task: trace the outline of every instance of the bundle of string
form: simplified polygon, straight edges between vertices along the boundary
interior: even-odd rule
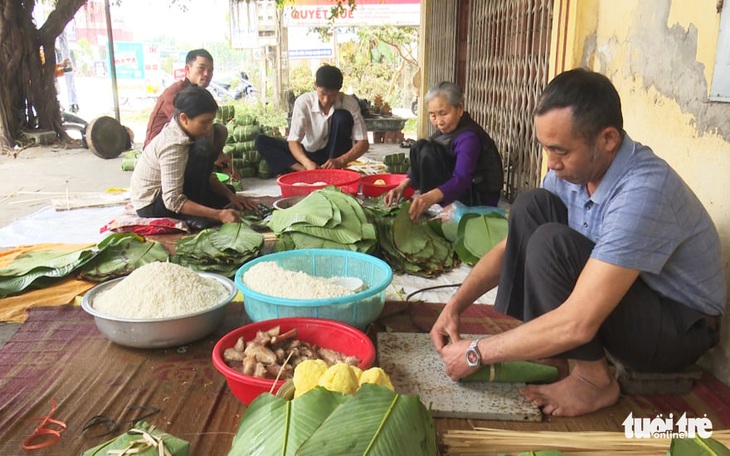
[[[51,401],[51,409],[46,417],[31,418],[25,421],[40,421],[41,423],[35,429],[32,435],[25,439],[22,447],[27,450],[32,450],[44,448],[55,444],[60,438],[62,432],[66,430],[67,426],[64,422],[50,418],[56,408],[56,402],[54,398]],[[48,425],[52,425],[57,426],[57,429],[46,427]]]

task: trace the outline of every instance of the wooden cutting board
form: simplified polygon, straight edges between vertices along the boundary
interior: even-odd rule
[[[408,333],[377,333],[377,351],[379,364],[389,375],[396,391],[401,394],[419,395],[422,403],[429,409],[434,417],[516,421],[542,421],[542,415],[539,409],[520,395],[518,389],[523,383],[454,382],[446,376],[443,360],[435,350],[428,334]]]

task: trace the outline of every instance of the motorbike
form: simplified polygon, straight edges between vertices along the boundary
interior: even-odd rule
[[[240,77],[240,81],[236,86],[234,90],[234,101],[242,98],[248,98],[254,95],[258,91],[249,80],[247,73],[241,71]]]
[[[89,148],[86,140],[86,130],[88,126],[88,122],[83,119],[77,115],[73,113],[67,112],[63,109],[61,111],[61,117],[63,128],[68,132],[69,130],[78,132],[76,133],[81,135],[80,136],[81,141],[84,148]]]
[[[228,82],[216,81],[211,81],[207,89],[212,92],[214,96],[218,100],[235,100],[246,99],[256,94],[257,90],[250,81],[246,72],[241,72],[239,76],[239,83],[231,90],[232,83]]]

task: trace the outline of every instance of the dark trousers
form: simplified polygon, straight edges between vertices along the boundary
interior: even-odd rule
[[[456,157],[445,150],[444,146],[429,140],[422,139],[417,141],[411,146],[409,156],[412,182],[411,186],[422,193],[427,192],[438,187],[451,179],[454,173],[456,162]],[[473,181],[468,190],[456,199],[467,206],[497,206],[499,201],[499,194],[493,195],[483,195],[479,193]]]
[[[229,202],[227,198],[212,191],[210,184],[210,177],[213,171],[214,165],[219,153],[214,150],[213,144],[207,137],[197,140],[190,145],[189,156],[184,176],[183,192],[188,199],[202,205],[218,209],[224,208]],[[165,207],[161,192],[151,204],[137,211],[138,215],[142,217],[169,217],[184,220],[194,228],[201,229],[218,224],[218,222],[204,217],[190,216],[174,212]]]
[[[595,245],[592,241],[568,226],[568,211],[560,199],[551,193],[541,189],[521,193],[511,208],[507,244],[495,306],[496,310],[527,322],[560,306],[570,295]],[[685,305],[661,296],[651,289],[639,277],[618,305],[601,326],[594,339],[557,357],[581,360],[597,360],[604,356],[604,349],[634,370],[641,372],[669,372],[681,370],[694,362],[711,347],[717,344],[719,337],[717,328],[710,328],[712,318],[694,310]]]
[[[309,158],[320,166],[330,159],[339,157],[351,149],[353,145],[352,134],[354,120],[350,111],[339,109],[334,111],[330,122],[330,132],[326,146],[318,151],[306,151]],[[297,163],[289,148],[288,141],[263,135],[259,135],[255,141],[255,148],[267,162],[274,175],[280,174],[288,170]]]

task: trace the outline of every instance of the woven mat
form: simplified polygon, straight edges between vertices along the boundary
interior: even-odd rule
[[[181,348],[151,350],[131,349],[115,345],[99,334],[91,317],[81,309],[70,305],[30,308],[26,321],[19,330],[0,350],[0,454],[21,454],[23,440],[32,434],[38,423],[27,419],[47,416],[53,399],[58,405],[52,417],[69,425],[59,441],[49,448],[35,451],[37,455],[77,454],[102,442],[109,437],[88,438],[81,435],[84,424],[95,415],[105,415],[123,424],[136,416],[129,406],[148,406],[160,408],[160,413],[146,420],[167,432],[191,442],[191,454],[219,455],[227,453],[245,407],[231,394],[222,375],[215,370],[210,359],[214,343],[226,333],[247,322],[242,304],[234,303],[229,307],[224,324],[209,337]],[[693,416],[707,415],[716,430],[730,428],[730,389],[707,373],[688,395],[655,397],[623,397],[619,403],[599,414],[582,418],[556,419],[532,424],[534,428],[549,430],[586,429],[619,431],[621,421],[631,412],[637,417],[654,417],[657,413]],[[367,330],[371,337],[379,331],[426,331],[437,317],[443,304],[388,302],[380,318]],[[479,334],[499,332],[517,325],[518,321],[497,313],[490,306],[478,305],[469,308],[465,315],[464,332]],[[466,420],[441,420],[440,428],[467,428],[471,424]],[[501,423],[503,427],[514,427],[515,423]]]

